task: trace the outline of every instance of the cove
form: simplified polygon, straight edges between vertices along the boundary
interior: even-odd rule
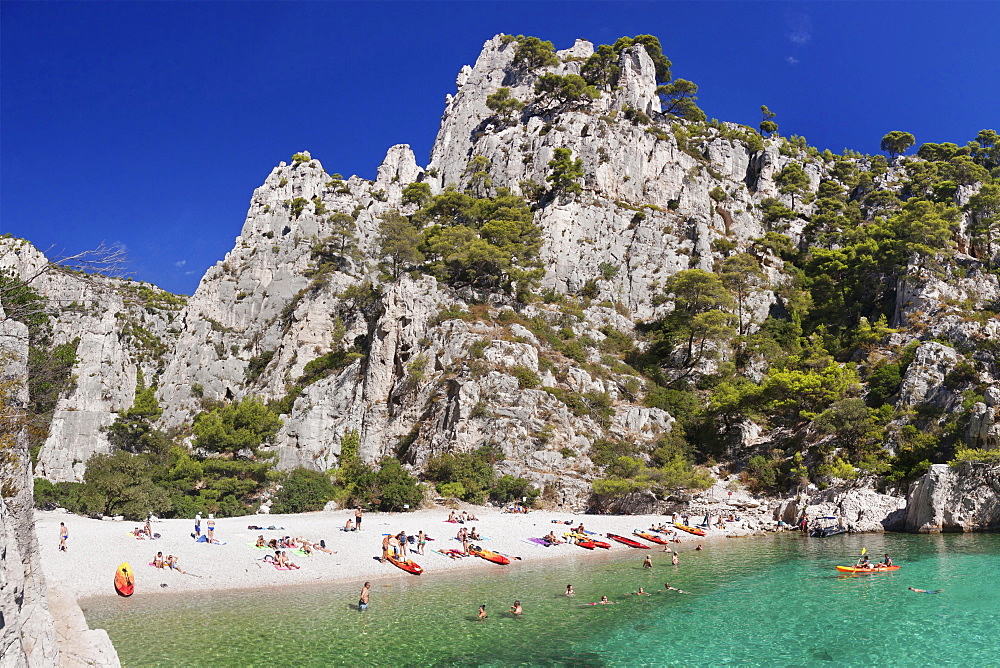
[[[790,534],[710,543],[703,552],[685,551],[677,568],[661,553],[655,553],[651,572],[640,567],[644,551],[616,549],[604,555],[576,555],[564,563],[532,562],[529,548],[522,563],[485,572],[373,580],[372,607],[363,613],[355,609],[360,583],[252,591],[207,591],[200,595],[165,595],[123,600],[104,597],[80,601],[91,627],[108,630],[124,666],[420,665],[503,666],[514,664],[616,666],[653,665],[980,665],[996,663],[1000,625],[1000,534],[935,535],[869,534],[810,539]],[[853,562],[864,546],[874,558],[887,551],[902,568],[894,573],[839,577],[834,566]],[[516,598],[524,606],[524,618],[514,618],[505,612]],[[660,593],[666,581],[690,594]],[[490,619],[476,620],[477,605],[486,603]],[[945,590],[937,595],[911,593],[909,587]],[[627,595],[641,586],[655,594],[646,598]],[[590,606],[604,594],[617,605]],[[568,583],[578,592],[574,599],[562,595]],[[427,555],[426,565],[432,568],[438,555]]]

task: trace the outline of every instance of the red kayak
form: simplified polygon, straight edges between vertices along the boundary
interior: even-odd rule
[[[611,544],[607,542],[596,540],[590,540],[596,547],[604,549],[610,549]]]
[[[607,533],[606,536],[613,540],[633,548],[650,549],[648,546],[626,537],[610,533]]]
[[[401,569],[409,573],[419,575],[423,572],[423,568],[411,560],[402,560],[390,555],[388,558],[389,562]]]
[[[674,522],[674,526],[683,531],[696,535],[701,536],[705,536],[706,532],[701,529]]]
[[[579,539],[575,541],[575,544],[581,547],[589,550],[593,550],[596,546],[594,542],[587,540]]]
[[[654,543],[662,545],[666,545],[668,542],[664,539],[660,537],[651,534],[638,531],[633,531],[634,535]]]

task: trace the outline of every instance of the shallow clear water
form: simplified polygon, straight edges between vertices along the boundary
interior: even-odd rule
[[[913,536],[889,534],[806,539],[791,535],[733,540],[695,553],[686,544],[679,567],[672,567],[666,555],[653,551],[654,570],[641,568],[642,551],[613,548],[611,553],[561,564],[530,561],[532,547],[525,550],[526,561],[491,571],[374,582],[371,609],[362,613],[355,608],[361,582],[349,586],[321,586],[274,591],[159,596],[133,600],[91,599],[82,602],[90,627],[107,629],[125,666],[430,665],[774,665],[998,665],[1000,658],[1000,535]],[[837,576],[834,565],[852,563],[864,545],[873,557],[889,551],[902,570],[877,575]],[[659,593],[646,597],[626,595],[640,586],[655,592],[667,581],[691,594]],[[514,618],[505,612],[515,598],[523,602],[524,618]],[[476,620],[477,606],[486,602],[489,620]],[[908,587],[945,590],[935,595],[912,593]],[[618,603],[612,606],[590,606],[603,595]],[[570,582],[578,593],[573,599],[561,595]],[[432,568],[437,555],[427,555],[425,567]]]

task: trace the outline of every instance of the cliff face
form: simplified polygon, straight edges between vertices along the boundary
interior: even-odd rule
[[[1000,528],[1000,466],[968,463],[956,468],[945,465],[932,465],[927,473],[912,485],[909,492],[905,529],[910,532],[929,533],[981,531],[994,531]]]
[[[516,44],[497,36],[486,43],[474,66],[461,69],[425,170],[406,144],[390,147],[374,181],[331,175],[305,151],[276,167],[253,194],[243,228],[226,258],[207,271],[194,295],[184,300],[145,284],[102,279],[80,282],[56,274],[33,283],[56,308],[57,343],[78,339],[75,387],[60,398],[49,437],[40,453],[37,473],[53,480],[81,480],[89,456],[110,450],[102,430],[133,402],[138,375],[156,383],[163,428],[185,427],[208,403],[257,396],[267,401],[285,400],[284,426],[275,440],[279,466],[324,470],[336,465],[344,433],[359,432],[362,459],[371,462],[390,454],[419,469],[435,453],[494,444],[504,452],[499,471],[528,478],[553,501],[580,508],[588,501],[590,481],[600,472],[590,459],[594,442],[611,437],[647,447],[674,427],[668,412],[644,405],[646,379],[604,353],[613,329],[643,350],[641,327],[674,309],[663,297],[665,280],[685,268],[711,270],[729,253],[754,249],[770,285],[746,296],[751,333],[770,314],[787,315],[787,292],[792,279],[777,251],[754,241],[779,228],[762,211],[769,197],[790,209],[780,229],[792,249],[806,244],[816,194],[822,180],[838,183],[833,160],[812,159],[780,138],[741,141],[748,129],[731,124],[692,124],[661,113],[654,63],[642,46],[627,47],[619,55],[620,80],[585,105],[534,102],[534,84],[542,74],[576,74],[595,47],[583,40],[556,54],[559,64],[530,71],[514,61]],[[577,309],[552,300],[524,305],[499,295],[447,288],[430,277],[416,275],[385,283],[376,269],[380,216],[394,210],[411,215],[418,207],[402,196],[407,184],[427,183],[432,193],[471,186],[470,161],[488,165],[488,194],[502,187],[527,196],[545,183],[557,148],[583,160],[582,194],[537,198],[533,221],[542,229],[542,289],[557,297],[588,291],[587,303]],[[900,410],[925,406],[945,414],[971,400],[967,390],[987,388],[962,426],[972,443],[998,444],[996,352],[987,344],[1000,336],[998,320],[968,318],[967,309],[985,309],[1000,299],[997,277],[963,254],[945,272],[927,270],[914,260],[895,293],[894,332],[873,348],[888,357],[915,341],[918,345],[891,402]],[[750,452],[779,446],[787,434],[746,418],[727,426],[734,463],[744,464]],[[859,509],[898,510],[893,501],[818,497],[809,501],[822,514],[839,505],[859,527],[880,523]],[[0,239],[0,267],[32,277],[46,260],[26,243]],[[359,254],[324,269],[319,268],[315,248],[340,234],[347,217]],[[517,117],[503,121],[485,102],[501,86],[527,104]],[[805,182],[798,196],[779,186],[777,175],[792,162],[801,165]],[[900,192],[901,168],[892,164],[870,187]],[[546,330],[586,343],[574,356],[554,346]],[[711,373],[735,356],[726,351],[698,367],[696,378]],[[341,354],[334,371],[317,380],[310,376],[317,363]],[[605,413],[567,401],[569,395],[609,402]],[[760,381],[768,364],[758,356],[747,361],[749,379]],[[976,379],[953,382],[969,361],[979,366]],[[956,224],[961,247],[968,247],[967,217]],[[960,189],[955,203],[967,203],[970,193]]]
[[[59,655],[54,624],[48,607],[37,539],[34,529],[34,510],[32,500],[32,477],[26,437],[22,430],[11,430],[10,424],[4,424],[2,437],[5,462],[0,479],[5,489],[0,502],[0,667],[57,665]],[[5,386],[5,404],[16,410],[23,407],[27,400],[27,361],[28,347],[27,328],[19,322],[6,319],[0,307],[0,380]]]

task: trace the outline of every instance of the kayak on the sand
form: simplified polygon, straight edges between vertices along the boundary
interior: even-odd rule
[[[495,563],[502,565],[506,565],[510,563],[510,559],[507,557],[492,551],[483,549],[476,545],[470,545],[468,549],[469,553]]]
[[[853,566],[837,566],[836,569],[841,572],[860,574],[869,574],[899,570],[900,566],[880,566],[876,565],[868,568]]]
[[[642,549],[650,549],[648,545],[645,545],[634,540],[617,534],[607,533],[606,536],[611,539],[630,547]]]
[[[698,528],[685,525],[675,522],[674,526],[679,529],[692,534],[700,536],[705,536],[706,532],[703,530]]]
[[[114,580],[114,586],[117,593],[124,597],[130,597],[134,592],[134,577],[129,562],[123,562],[118,568]]]
[[[668,544],[668,541],[661,537],[653,535],[649,533],[642,532],[634,529],[633,534],[646,540],[662,545]]]
[[[388,557],[388,561],[399,568],[412,574],[420,575],[423,571],[422,567],[421,567],[413,561],[408,559],[406,560],[399,559],[390,555]]]

